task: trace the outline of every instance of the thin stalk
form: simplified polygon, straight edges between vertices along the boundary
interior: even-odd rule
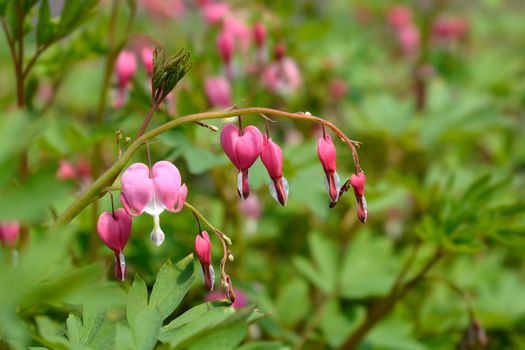
[[[146,141],[150,141],[161,134],[169,130],[184,124],[202,120],[219,119],[223,119],[239,115],[259,114],[260,113],[277,117],[300,120],[310,121],[320,123],[331,129],[350,149],[352,153],[356,170],[360,171],[359,160],[354,141],[349,138],[336,126],[332,123],[317,117],[300,113],[292,113],[261,107],[251,107],[229,111],[223,111],[207,112],[192,114],[175,119],[145,133],[130,144],[120,159],[119,159],[103,174],[90,185],[59,217],[53,225],[53,229],[66,225],[82,211],[96,195],[97,197],[103,189],[112,185],[133,155]]]

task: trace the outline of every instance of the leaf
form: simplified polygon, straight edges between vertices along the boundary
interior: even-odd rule
[[[48,0],[43,0],[40,6],[38,19],[37,30],[37,45],[41,46],[51,40],[53,35],[54,25],[51,21],[51,11]]]
[[[127,299],[126,310],[127,320],[129,325],[134,324],[138,314],[140,313],[140,311],[146,308],[148,304],[148,294],[146,285],[142,278],[137,274],[131,287],[129,290]]]
[[[285,285],[276,302],[276,310],[278,318],[285,326],[292,326],[304,318],[311,308],[308,286],[306,282],[297,278]]]
[[[349,245],[341,269],[341,296],[348,298],[362,298],[372,296],[381,296],[388,292],[393,283],[398,270],[399,261],[393,254],[393,249],[392,242],[384,238],[375,237],[368,231],[364,229]]]
[[[245,344],[235,349],[238,350],[289,350],[290,348],[286,346],[279,342],[266,342],[261,341],[257,342],[251,342],[247,344]]]
[[[228,307],[212,308],[204,314],[197,318],[179,327],[173,327],[171,324],[165,327],[159,338],[163,342],[168,343],[175,349],[181,349],[189,346],[199,339],[211,332],[221,330],[245,322],[252,312],[255,307],[249,307],[238,310]]]
[[[194,274],[193,253],[184,258],[174,266],[169,259],[161,268],[158,273],[156,281],[151,294],[149,305],[157,306],[162,319],[167,318],[177,307],[192,285],[195,278]]]
[[[247,324],[240,323],[226,329],[211,333],[207,335],[202,339],[195,342],[189,349],[192,350],[206,350],[210,349],[219,350],[229,350],[233,349],[243,340],[246,335],[248,328]]]
[[[364,307],[360,306],[342,309],[341,305],[337,299],[332,299],[326,303],[328,303],[325,310],[324,309],[323,317],[320,324],[320,328],[326,340],[331,346],[335,348],[339,347],[348,336],[364,319],[366,313]]]
[[[13,0],[0,0],[0,16],[4,16],[6,12],[7,7],[10,3]]]
[[[143,350],[150,350],[154,348],[157,342],[157,340],[162,324],[162,320],[158,308],[155,306],[148,306],[140,311],[136,316],[130,326],[135,342],[136,349]]]

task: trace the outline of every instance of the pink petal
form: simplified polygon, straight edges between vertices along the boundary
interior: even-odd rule
[[[269,138],[265,134],[265,139],[263,145],[261,153],[261,159],[268,172],[269,176],[273,179],[276,180],[282,177],[282,167],[283,157],[281,148]]]
[[[240,170],[245,170],[252,166],[259,156],[261,152],[263,142],[263,138],[260,132],[255,126],[249,126],[243,129],[243,135],[238,138],[236,146],[237,158],[239,160],[239,164]]]
[[[123,174],[121,180],[122,186],[121,201],[124,197],[123,204],[124,206],[129,213],[133,215],[140,215],[153,196],[154,187],[152,179],[149,176],[149,169],[144,163],[135,163],[128,168]]]
[[[240,165],[240,161],[239,161],[236,149],[236,145],[240,136],[239,134],[239,130],[237,126],[233,124],[229,124],[224,126],[221,132],[221,144],[225,153],[232,162],[237,168],[237,169],[241,170]]]
[[[179,195],[177,201],[177,207],[173,210],[167,209],[169,210],[176,213],[181,211],[186,200],[188,191],[187,187],[184,183],[180,188],[179,191]]]
[[[115,212],[115,219],[110,212],[105,212],[101,214],[97,223],[97,231],[100,237],[106,245],[116,253],[121,252],[124,248],[128,240],[131,230],[131,217],[126,213],[124,209],[120,208]]]
[[[319,139],[318,142],[318,147],[317,152],[322,165],[325,172],[336,172],[336,149],[332,139],[330,135],[327,133]]]
[[[167,209],[174,212],[174,206],[178,204],[179,192],[181,185],[181,178],[180,173],[175,165],[168,161],[159,161],[152,167],[152,175],[155,191],[156,200],[162,202]]]

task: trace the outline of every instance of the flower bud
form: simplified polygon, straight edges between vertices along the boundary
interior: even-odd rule
[[[228,65],[231,61],[233,54],[234,46],[235,44],[233,34],[229,31],[224,30],[217,36],[217,47],[220,55],[224,63]]]
[[[128,51],[121,51],[117,59],[115,66],[117,80],[119,88],[124,89],[132,78],[135,73],[136,69],[136,60],[135,56],[132,52]]]
[[[336,171],[336,150],[335,146],[331,137],[328,133],[326,133],[318,139],[318,147],[317,152],[325,173],[325,176],[327,188],[330,198],[330,203],[336,203],[339,197],[339,193],[340,181],[339,176]]]
[[[262,23],[258,22],[254,24],[253,31],[253,35],[256,46],[259,48],[263,47],[266,40],[266,29],[265,27]]]
[[[15,245],[20,232],[20,224],[16,221],[2,221],[0,224],[0,240],[5,246],[13,248]]]
[[[225,108],[232,106],[230,82],[226,78],[222,76],[216,77],[208,77],[205,82],[205,90],[208,100],[212,107],[216,107]]]
[[[203,273],[205,286],[208,290],[212,291],[213,289],[215,276],[213,267],[211,263],[211,242],[208,234],[206,231],[202,231],[199,235],[196,236],[195,243],[195,250],[197,254]]]
[[[359,220],[363,223],[365,223],[367,219],[367,206],[366,199],[364,195],[364,187],[366,180],[365,173],[361,172],[357,174],[353,174],[350,178],[350,183],[354,190],[356,198],[358,209],[357,207],[357,212]]]
[[[270,184],[270,191],[273,198],[282,205],[286,205],[289,189],[287,180],[282,175],[282,169],[283,157],[281,148],[269,138],[267,134],[265,134],[261,153],[261,159],[272,181]]]

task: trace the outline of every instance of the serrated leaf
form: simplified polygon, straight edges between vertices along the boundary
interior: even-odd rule
[[[147,307],[148,303],[148,293],[147,288],[145,283],[139,275],[136,275],[133,283],[130,289],[129,289],[126,306],[126,312],[127,320],[129,325],[134,324],[136,318],[140,311]]]
[[[148,306],[140,311],[136,316],[130,326],[135,342],[136,349],[141,350],[150,350],[155,347],[162,323],[159,311],[156,306]]]
[[[150,298],[149,305],[158,307],[162,319],[167,318],[175,309],[179,304],[190,288],[195,278],[194,274],[193,253],[184,258],[174,266],[169,259],[159,270]]]

